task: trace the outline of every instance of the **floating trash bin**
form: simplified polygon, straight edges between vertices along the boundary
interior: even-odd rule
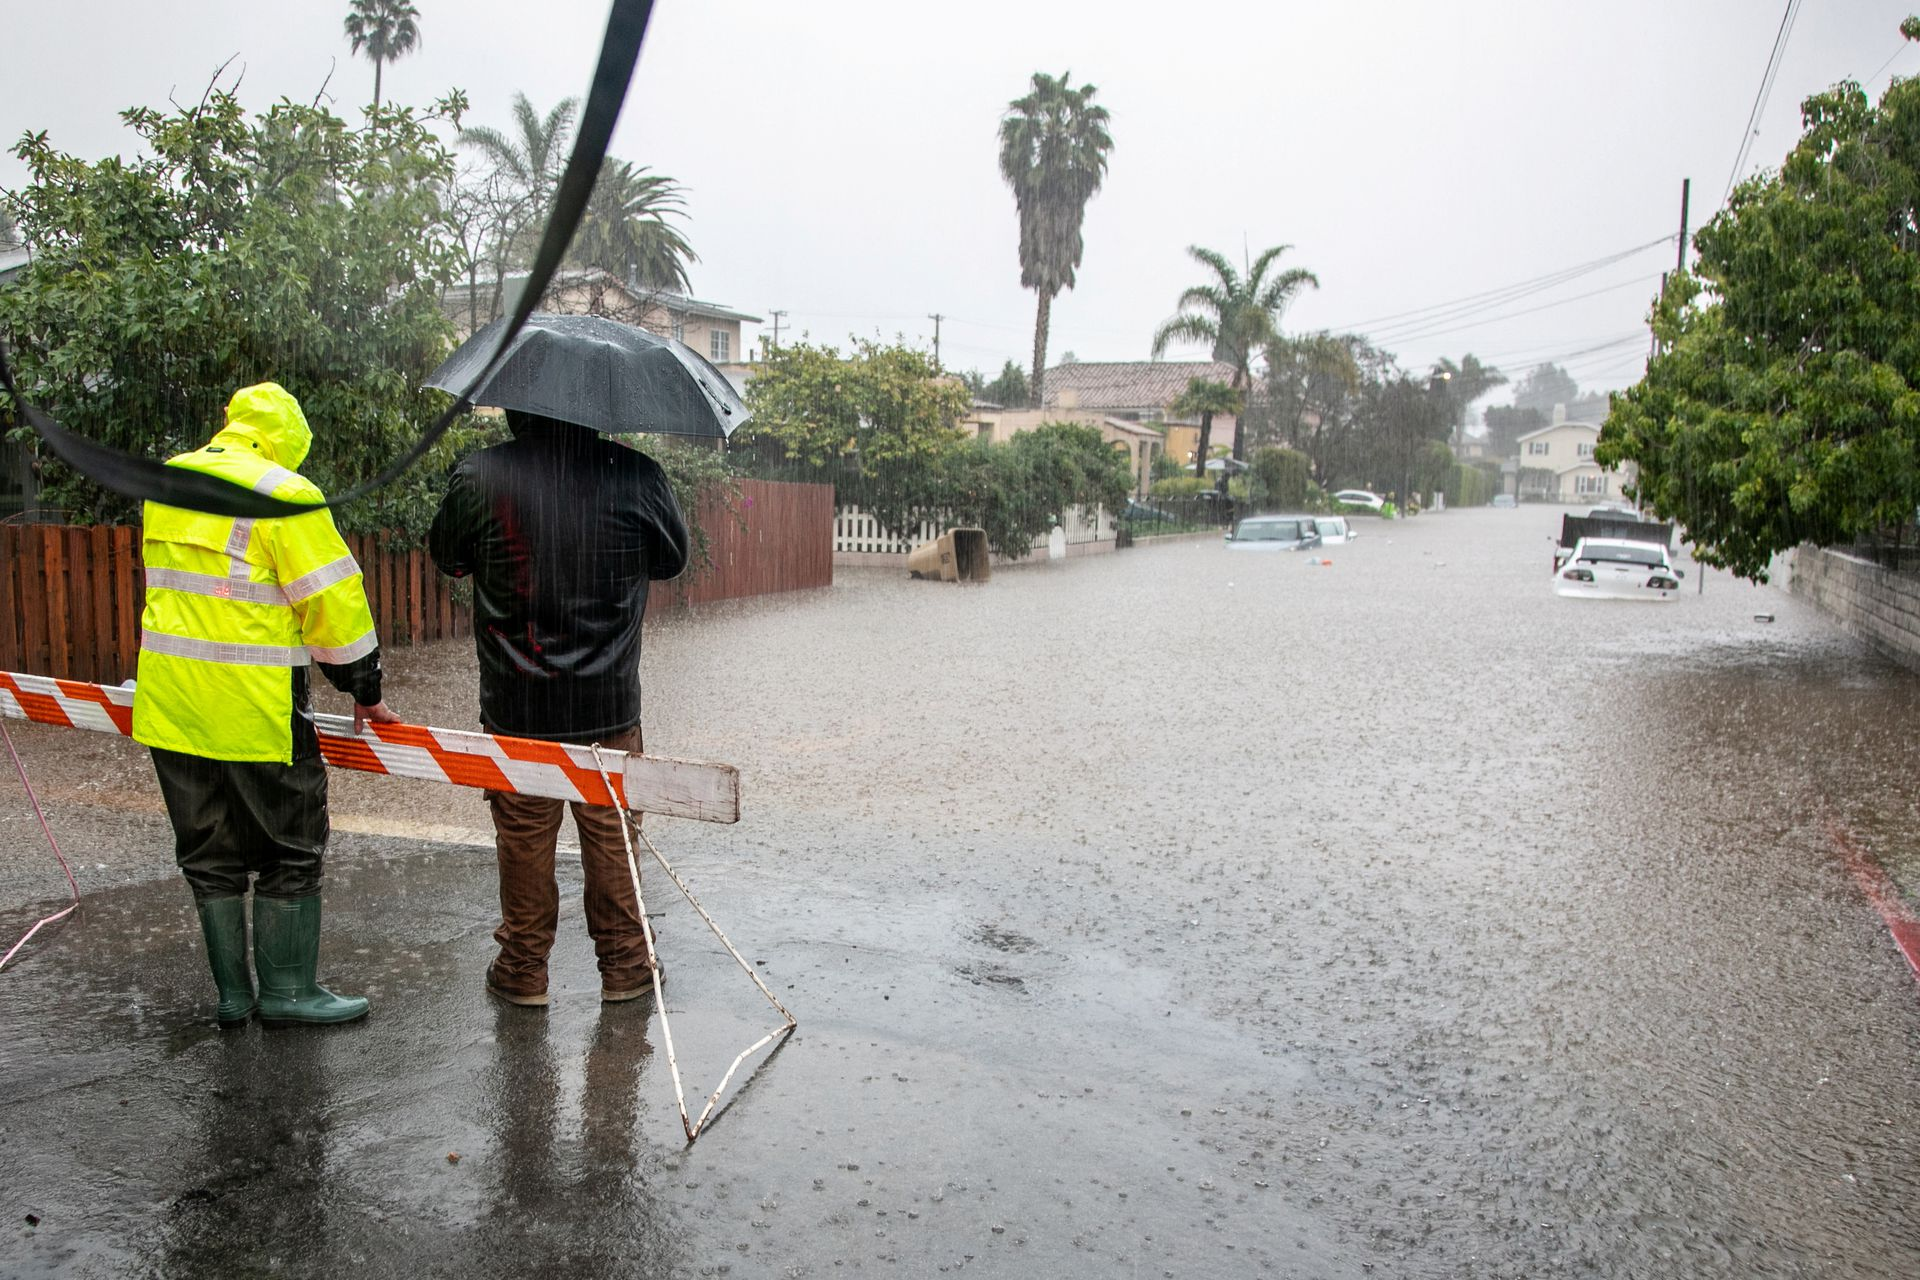
[[[913,548],[908,557],[908,568],[911,577],[943,581],[989,581],[991,573],[987,538],[983,530],[976,528],[950,528],[937,538]]]

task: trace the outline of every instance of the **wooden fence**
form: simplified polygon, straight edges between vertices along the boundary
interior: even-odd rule
[[[0,669],[116,684],[134,675],[144,589],[137,527],[0,525]],[[735,503],[716,497],[703,502],[693,521],[706,532],[710,566],[653,592],[655,606],[676,607],[732,598],[832,585],[833,492],[831,487],[742,479]],[[470,635],[470,617],[423,550],[384,550],[378,536],[348,535],[346,540],[363,570],[365,586],[381,641],[389,647]]]

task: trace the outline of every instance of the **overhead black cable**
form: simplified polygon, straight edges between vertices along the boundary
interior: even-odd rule
[[[1723,197],[1723,204],[1731,193],[1747,163],[1757,133],[1759,120],[1770,97],[1797,14],[1801,0],[1787,0],[1779,28],[1735,159]]]
[[[1520,310],[1487,317],[1457,325],[1449,323],[1446,327],[1395,333],[1386,339],[1397,344],[1456,333],[1506,321],[1660,279],[1661,272],[1639,277]]]
[[[1397,313],[1391,313],[1341,325],[1326,326],[1332,332],[1363,332],[1370,326],[1404,327],[1433,322],[1441,318],[1437,313],[1448,313],[1460,308],[1501,305],[1531,293],[1545,290],[1657,247],[1673,243],[1676,236],[1669,234],[1644,243],[1586,262],[1478,293]]]
[[[73,433],[27,402],[16,386],[4,344],[0,342],[0,384],[20,408],[22,415],[58,457],[102,486],[127,497],[224,516],[262,518],[286,517],[354,502],[392,483],[424,455],[471,404],[465,395],[455,400],[402,456],[371,479],[324,503],[293,503],[271,498],[217,477],[130,454]],[[483,386],[544,294],[584,214],[632,78],[651,13],[652,0],[613,0],[602,48],[574,145],[525,288],[492,356],[471,386]]]

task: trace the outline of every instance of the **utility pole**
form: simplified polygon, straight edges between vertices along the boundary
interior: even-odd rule
[[[770,314],[773,319],[773,348],[778,350],[780,335],[781,323],[787,311],[779,309],[771,309]]]
[[[934,343],[934,354],[936,371],[941,370],[940,349],[940,325],[945,316],[939,313],[932,313],[927,317],[935,322]]]
[[[1690,179],[1683,179],[1683,185],[1678,252],[1677,256],[1676,271],[1684,271],[1686,266],[1689,211]]]
[[[1675,272],[1685,271],[1686,266],[1687,247],[1689,224],[1690,178],[1683,180],[1679,233]],[[1669,273],[1663,273],[1661,283],[1659,297],[1663,300],[1670,277]],[[1650,360],[1658,351],[1657,337],[1652,340],[1649,357]]]

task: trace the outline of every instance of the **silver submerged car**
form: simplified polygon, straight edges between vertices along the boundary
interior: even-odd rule
[[[1291,551],[1320,547],[1323,541],[1316,517],[1308,515],[1264,515],[1242,518],[1225,536],[1226,546],[1232,550],[1257,551]]]

